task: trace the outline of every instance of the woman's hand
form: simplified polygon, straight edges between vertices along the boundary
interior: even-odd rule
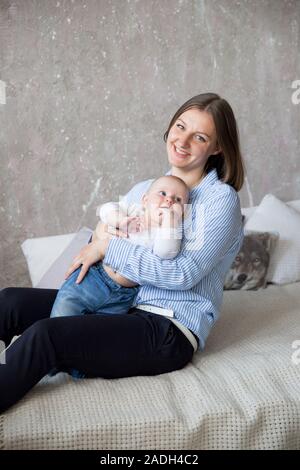
[[[104,258],[109,242],[113,235],[108,232],[108,228],[106,224],[100,223],[97,227],[97,232],[95,237],[93,237],[92,242],[85,246],[74,259],[71,265],[65,275],[65,280],[78,268],[82,266],[81,270],[77,278],[76,283],[80,283],[81,282],[91,266]]]
[[[65,275],[66,280],[78,267],[82,266],[81,270],[77,278],[76,283],[78,284],[81,282],[91,266],[104,258],[107,247],[109,242],[109,238],[102,240],[96,239],[84,247],[74,259],[71,265]]]

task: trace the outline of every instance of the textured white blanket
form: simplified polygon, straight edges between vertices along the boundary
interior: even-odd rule
[[[225,292],[222,316],[210,336],[204,353],[197,352],[192,363],[180,371],[153,377],[139,377],[111,380],[98,379],[76,380],[64,374],[44,379],[20,402],[0,417],[0,448],[15,449],[180,449],[300,449],[300,364],[293,363],[292,358],[295,351],[292,347],[293,342],[300,339],[300,283],[283,286],[270,286],[264,290],[256,292]]]

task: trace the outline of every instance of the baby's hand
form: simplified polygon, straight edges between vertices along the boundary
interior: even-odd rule
[[[125,233],[133,233],[140,232],[141,230],[141,222],[140,217],[134,216],[130,216],[132,217],[125,217],[120,221],[119,226],[119,230],[120,230]]]
[[[178,226],[182,219],[182,208],[180,204],[175,203],[169,208],[160,208],[160,214],[161,226],[164,227],[169,227],[174,228]]]
[[[171,209],[173,212],[175,221],[178,225],[181,221],[182,223],[183,213],[183,208],[181,204],[177,203],[176,203],[172,205]]]

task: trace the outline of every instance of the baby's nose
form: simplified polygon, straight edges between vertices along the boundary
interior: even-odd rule
[[[166,196],[166,199],[165,200],[168,205],[169,203],[169,206],[173,204],[174,202],[174,197],[172,196]]]

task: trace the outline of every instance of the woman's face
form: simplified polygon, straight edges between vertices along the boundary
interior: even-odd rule
[[[186,171],[204,167],[210,155],[216,154],[221,151],[217,146],[216,130],[212,116],[206,112],[193,108],[184,112],[175,122],[171,128],[167,140],[167,152],[170,165],[174,167],[183,169]]]

